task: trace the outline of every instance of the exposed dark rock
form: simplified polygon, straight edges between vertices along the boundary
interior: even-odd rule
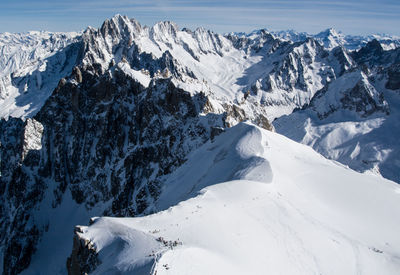
[[[374,113],[379,112],[383,112],[389,114],[388,106],[386,102],[382,93],[380,94],[378,99],[373,98],[368,89],[363,83],[359,82],[341,98],[341,102],[344,109],[354,110],[358,113],[363,117],[366,117]]]
[[[81,229],[77,226],[74,232],[75,232],[73,240],[73,246],[71,256],[67,260],[66,266],[69,275],[77,275],[88,274],[94,270],[101,262],[99,261],[97,253],[95,248],[89,240],[84,239],[80,237],[79,233],[81,233]]]
[[[388,89],[395,90],[399,90],[400,88],[400,64],[394,64],[393,66],[389,67],[388,72],[388,80],[385,86]]]
[[[354,58],[360,63],[371,62],[379,62],[379,61],[384,53],[384,51],[380,43],[375,39],[374,39],[369,42],[363,47],[359,50],[353,53]]]
[[[269,121],[264,115],[260,114],[259,115],[255,120],[254,123],[260,127],[270,131],[274,131],[274,129],[270,122]]]
[[[211,137],[210,135],[211,140],[214,140],[214,137],[219,135],[224,132],[224,129],[219,127],[211,127]]]
[[[224,108],[226,111],[224,120],[225,124],[224,126],[230,128],[228,127],[232,127],[236,121],[241,122],[246,120],[247,118],[244,110],[236,105],[235,104],[231,105],[226,104],[225,103]]]
[[[73,72],[72,73],[75,80],[79,83],[83,82],[82,81],[82,74],[79,68],[79,66],[78,68],[77,66],[73,68]]]

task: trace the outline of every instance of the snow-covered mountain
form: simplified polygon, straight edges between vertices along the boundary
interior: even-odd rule
[[[181,29],[172,22],[161,22],[151,27],[143,26],[135,20],[119,15],[105,21],[100,29],[88,28],[80,33],[58,34],[46,33],[2,34],[0,63],[2,67],[0,109],[1,174],[0,181],[0,264],[4,274],[66,274],[65,261],[72,251],[73,225],[87,223],[90,216],[134,216],[150,214],[188,199],[203,187],[236,179],[264,182],[269,177],[262,171],[258,179],[247,177],[263,163],[281,162],[277,159],[272,161],[265,155],[255,158],[234,157],[236,150],[253,150],[234,140],[225,146],[237,167],[222,161],[227,174],[215,172],[198,179],[181,186],[177,172],[191,162],[193,152],[205,153],[198,165],[206,165],[216,151],[196,149],[219,138],[219,134],[243,121],[253,124],[241,124],[231,131],[233,137],[245,131],[262,131],[262,135],[284,140],[278,147],[292,146],[280,135],[265,133],[254,125],[269,130],[275,130],[293,139],[311,146],[323,155],[363,172],[368,171],[378,175],[363,176],[340,167],[334,172],[354,175],[344,182],[369,180],[391,185],[379,175],[399,182],[400,161],[396,139],[399,132],[400,48],[387,49],[382,41],[373,40],[350,51],[344,43],[329,37],[343,37],[332,30],[316,37],[301,34],[292,38],[262,30],[249,34],[231,34],[223,36],[201,28],[195,30]],[[179,191],[167,191],[170,184],[191,194],[174,197]],[[321,181],[322,174],[310,172],[315,184]],[[91,256],[90,248],[86,253],[96,267],[99,259]],[[71,257],[70,268],[76,267],[77,257]],[[263,145],[256,150],[268,151]],[[354,234],[345,228],[342,233]],[[300,158],[296,167],[306,160]],[[324,37],[331,41],[325,46]]]
[[[57,85],[59,79],[70,73],[74,65],[77,58],[78,52],[76,45],[79,35],[78,33],[60,33],[38,32],[31,32],[27,33],[19,34],[4,33],[0,34],[0,117],[26,117],[34,115],[42,106],[51,93]]]
[[[397,274],[400,267],[400,238],[398,232],[400,217],[397,210],[400,206],[400,189],[397,184],[372,175],[363,175],[324,158],[308,147],[294,142],[282,136],[248,124],[238,124],[190,154],[186,163],[174,172],[165,183],[158,202],[153,206],[156,213],[149,216],[134,218],[93,218],[90,226],[77,226],[73,252],[68,262],[69,274],[81,274],[86,271],[95,274],[263,274],[267,273],[275,274]]]
[[[369,42],[375,39],[379,41],[385,50],[389,50],[394,49],[400,47],[400,37],[391,35],[379,34],[363,36],[357,35],[346,35],[341,32],[339,32],[332,28],[329,28],[317,34],[310,34],[303,32],[297,32],[293,30],[281,31],[271,31],[270,33],[276,37],[285,40],[294,42],[303,41],[307,38],[314,38],[319,42],[327,49],[332,49],[338,46],[342,46],[351,51],[358,50],[363,47]],[[250,35],[260,32],[258,31],[253,31]],[[247,34],[241,34],[244,35],[249,35]]]
[[[376,40],[370,42],[363,48],[351,55],[358,64],[363,64],[357,69],[351,70],[318,92],[309,105],[305,106],[300,110],[289,115],[281,117],[274,122],[277,131],[297,141],[311,146],[326,157],[339,161],[358,171],[369,171],[377,174],[381,174],[400,183],[400,163],[398,159],[399,150],[397,138],[400,134],[399,114],[400,98],[399,72],[400,49],[384,51]]]

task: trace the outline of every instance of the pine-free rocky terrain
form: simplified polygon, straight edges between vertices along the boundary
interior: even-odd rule
[[[117,15],[105,21],[99,29],[88,27],[84,32],[70,33],[31,32],[22,34],[0,33],[0,150],[1,156],[0,199],[0,270],[4,274],[359,274],[397,274],[400,269],[400,186],[400,41],[398,37],[380,35],[365,37],[344,35],[332,29],[313,35],[291,31],[271,32],[264,29],[249,33],[217,34],[201,28],[195,30],[181,29],[173,22],[161,22],[149,28],[132,19]]]

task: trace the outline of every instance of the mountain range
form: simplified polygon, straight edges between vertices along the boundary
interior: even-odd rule
[[[330,29],[315,35],[291,31],[271,32],[264,29],[247,34],[233,33],[222,35],[200,28],[195,30],[181,29],[172,22],[161,22],[151,27],[143,26],[136,20],[118,15],[104,21],[99,29],[89,27],[85,31],[73,33],[32,32],[23,34],[0,33],[0,140],[1,144],[0,211],[0,264],[3,274],[105,274],[144,274],[231,273],[262,273],[263,259],[268,259],[266,266],[272,273],[293,274],[327,273],[366,274],[395,274],[400,265],[400,240],[396,233],[398,217],[400,170],[400,146],[397,140],[400,134],[400,39],[388,36],[347,36]],[[111,218],[89,218],[106,215]],[[331,263],[334,257],[340,264]]]

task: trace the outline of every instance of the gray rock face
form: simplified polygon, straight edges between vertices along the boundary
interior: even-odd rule
[[[368,81],[367,76],[362,72],[356,70],[348,72],[336,83],[326,86],[315,95],[308,106],[302,109],[310,109],[314,111],[321,120],[325,119],[337,111],[348,109],[346,110],[354,111],[359,116],[363,118],[379,113],[388,115],[390,112],[388,103],[386,101],[382,92],[378,92]]]
[[[0,122],[1,136],[0,136],[2,148],[1,153],[1,162],[0,195],[2,200],[0,204],[1,223],[0,224],[0,242],[4,249],[3,270],[4,274],[17,274],[29,265],[31,255],[35,250],[35,246],[39,238],[40,230],[34,223],[31,214],[32,209],[42,200],[46,186],[42,179],[37,175],[31,173],[32,169],[40,157],[40,155],[37,150],[37,138],[40,133],[41,129],[38,123],[28,119],[24,124],[23,120],[10,118],[8,121],[2,120]],[[26,136],[33,136],[33,143],[27,143]]]
[[[354,110],[362,116],[366,117],[380,111],[384,113],[389,114],[389,110],[387,102],[384,100],[384,96],[382,93],[378,95],[378,98],[374,98],[368,88],[364,83],[358,82],[352,89],[348,91],[341,100],[342,105],[344,109]]]
[[[385,86],[387,89],[394,90],[399,90],[400,88],[400,64],[394,64],[387,69],[388,80]]]
[[[133,215],[143,212],[147,206],[146,200],[157,196],[157,184],[156,177],[165,174],[184,160],[184,156],[191,148],[185,148],[182,143],[187,141],[180,126],[186,124],[193,144],[205,142],[209,130],[204,128],[196,117],[205,99],[193,98],[182,90],[178,89],[167,79],[161,79],[146,89],[120,71],[115,70],[112,79],[107,75],[96,77],[83,73],[84,82],[80,85],[69,83],[62,87],[51,97],[37,117],[45,125],[44,136],[44,147],[61,157],[47,160],[44,165],[54,171],[55,179],[59,184],[57,190],[60,200],[66,186],[70,186],[73,197],[78,203],[84,203],[90,208],[100,200],[107,201],[114,198],[115,202],[106,213],[116,215]],[[105,167],[121,167],[118,169],[105,169]],[[141,179],[148,179],[148,182],[137,182]],[[139,195],[147,199],[135,199]],[[53,144],[58,144],[56,148],[51,148]],[[156,168],[150,168],[152,162]],[[173,154],[172,159],[166,160]],[[55,205],[59,204],[57,198]],[[90,87],[87,91],[84,87]]]
[[[71,256],[67,260],[67,270],[69,275],[75,275],[88,274],[96,268],[100,263],[98,259],[96,250],[92,243],[89,241],[80,237],[78,233],[82,233],[78,225],[75,229],[75,232],[73,242],[73,246]]]
[[[34,119],[29,118],[26,120],[23,138],[23,144],[21,160],[23,162],[28,153],[33,150],[40,150],[42,146],[41,145],[41,140],[43,132],[43,126],[39,122]]]

